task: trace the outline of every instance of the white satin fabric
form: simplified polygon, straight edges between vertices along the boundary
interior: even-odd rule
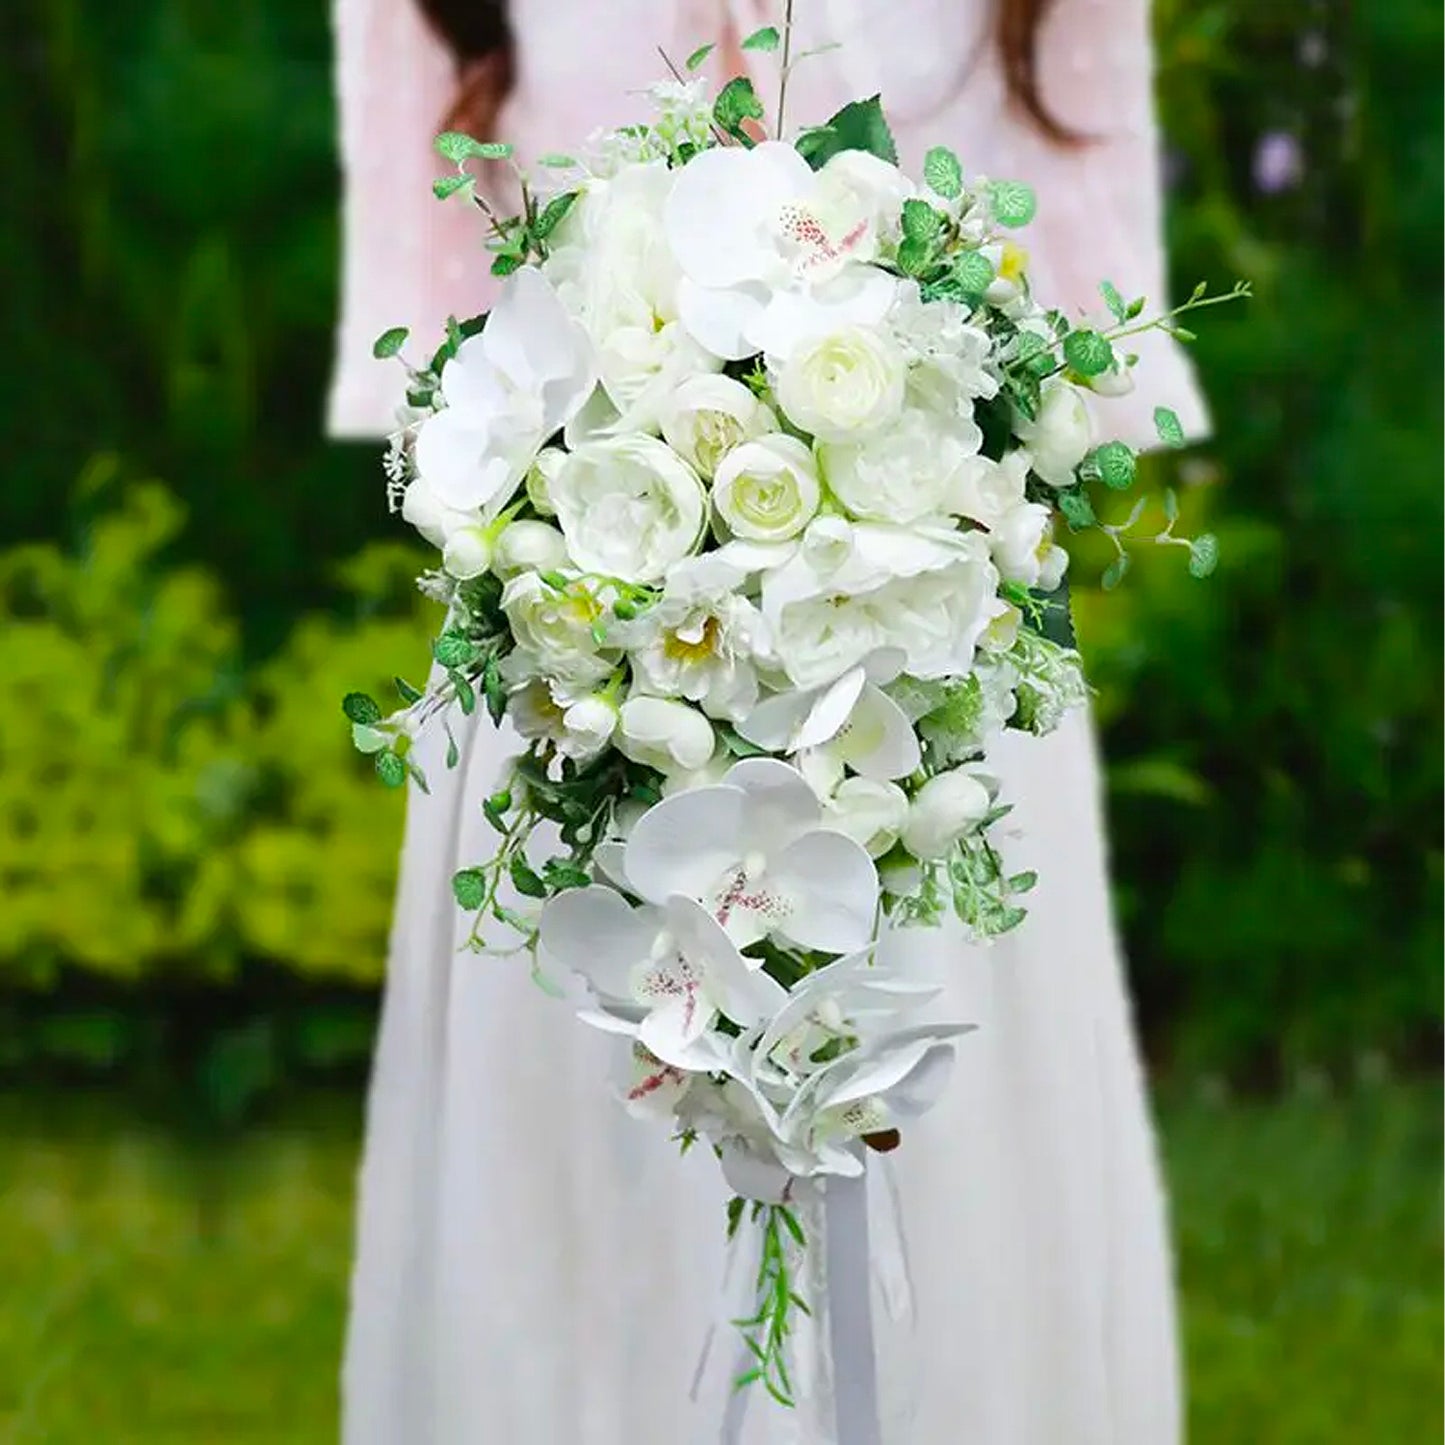
[[[531,982],[525,960],[468,955],[448,883],[453,869],[486,857],[493,839],[478,809],[510,747],[484,723],[464,729],[461,768],[448,775],[435,738],[425,745],[434,794],[411,805],[360,1182],[357,1257],[344,1371],[344,1445],[710,1445],[718,1440],[734,1349],[723,1282],[724,1186],[705,1150],[681,1159],[663,1132],[628,1118],[616,1100],[618,1042],[588,1030]],[[939,1012],[975,1022],[945,1100],[910,1133],[892,1163],[909,1261],[894,1250],[889,1172],[870,1170],[886,1445],[1170,1445],[1178,1439],[1179,1394],[1166,1218],[1107,894],[1097,769],[1087,718],[1077,716],[1050,740],[1008,737],[999,760],[1008,797],[1011,860],[1042,875],[1024,927],[988,950],[966,946],[952,930],[906,932],[888,945],[922,950],[948,986]],[[1045,203],[1031,242],[1041,285],[1078,307],[1090,307],[1097,278],[1160,295],[1157,185],[1144,0],[1060,0],[1043,55],[1046,90],[1065,117],[1109,138],[1082,152],[1053,152],[1000,108],[1001,81],[963,6],[939,0],[796,0],[814,40],[854,37],[844,50],[810,61],[792,95],[796,119],[822,117],[851,95],[886,89],[907,158],[944,139],[975,169],[1035,180]],[[402,320],[425,328],[488,303],[475,230],[427,198],[426,140],[444,106],[449,69],[405,0],[340,0],[337,18],[348,189],[347,279],[332,423],[337,432],[374,434],[386,428],[396,377],[360,358],[375,333]],[[506,132],[526,149],[556,149],[627,113],[624,92],[655,77],[654,44],[683,54],[720,24],[708,2],[514,0],[523,71]],[[834,1428],[812,1335],[805,1335],[803,1370],[819,1387],[796,1413],[751,1401],[745,1445],[832,1445]],[[1161,348],[1146,391],[1109,411],[1114,430],[1144,441],[1151,407],[1166,402],[1196,431],[1204,415],[1185,363]],[[688,1399],[700,1347],[721,1320],[695,1406]],[[761,22],[750,0],[735,0],[737,31]]]

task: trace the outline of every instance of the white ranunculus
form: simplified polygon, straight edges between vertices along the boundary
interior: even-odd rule
[[[678,285],[681,274],[663,235],[662,215],[676,175],[663,161],[629,165],[609,179],[589,182],[567,219],[562,240],[547,263],[547,274],[556,276],[560,296],[582,323],[595,346],[601,386],[618,414],[615,432],[654,431],[666,399],[681,381],[695,373],[719,370],[720,364],[678,322]]]
[[[569,559],[565,539],[557,528],[541,521],[523,519],[512,522],[505,526],[495,540],[491,565],[496,574],[504,579],[516,573],[525,571],[544,572],[565,567]]]
[[[1040,584],[1045,555],[1051,545],[1052,525],[1050,509],[1040,504],[1025,502],[1013,508],[994,524],[989,535],[992,556],[1002,578],[1032,588]]]
[[[981,456],[970,458],[957,474],[957,490],[952,499],[949,510],[991,528],[1006,515],[1025,501],[1025,490],[1031,459],[1027,451],[1015,450],[997,461]]]
[[[982,434],[972,420],[947,420],[934,413],[910,407],[886,430],[856,444],[826,444],[819,449],[822,468],[831,491],[853,515],[861,518],[906,524],[950,512],[962,488],[961,474],[982,443]]]
[[[549,679],[575,689],[588,688],[606,677],[613,671],[615,653],[607,656],[599,646],[593,629],[604,614],[601,606],[587,586],[576,581],[560,592],[535,573],[527,572],[512,578],[504,587],[501,601],[523,662],[512,662],[518,653],[506,660],[516,668],[526,664]]]
[[[875,331],[850,326],[808,342],[794,351],[777,372],[775,390],[780,406],[794,425],[825,442],[853,441],[886,428],[903,410],[907,368],[903,354],[889,339]]]
[[[796,438],[779,433],[741,444],[727,455],[716,474],[712,495],[715,512],[733,536],[761,542],[784,542],[802,531],[818,509],[821,491],[812,449]]]
[[[621,706],[616,744],[627,757],[664,773],[695,772],[703,768],[712,757],[716,741],[712,726],[699,710],[687,703],[637,694]]]
[[[688,463],[664,443],[649,436],[625,436],[590,443],[571,455],[551,483],[550,494],[573,560],[582,570],[636,584],[657,582],[673,564],[692,553],[701,537],[708,505],[701,481]]]
[[[509,276],[482,332],[466,339],[443,368],[439,385],[447,407],[423,421],[416,438],[416,469],[446,506],[463,509],[482,508],[493,513],[507,502],[534,461],[543,442],[572,418],[595,388],[596,364],[588,334],[570,315],[547,280],[535,268],[525,267]]]
[[[716,356],[735,360],[763,351],[782,358],[803,338],[847,324],[876,325],[887,312],[897,287],[896,278],[872,265],[911,187],[895,166],[855,151],[837,155],[816,174],[792,145],[769,141],[754,147],[707,148],[680,169],[665,209],[664,234],[685,277],[679,289],[680,314],[689,331]]]
[[[701,477],[711,479],[728,453],[740,444],[778,430],[776,415],[747,386],[727,376],[704,374],[691,377],[679,385],[663,403],[660,414],[662,435],[669,445],[695,467]]]
[[[852,776],[843,781],[825,806],[825,815],[829,823],[858,842],[876,859],[889,851],[898,840],[910,812],[909,799],[894,782]]]
[[[930,778],[913,798],[901,834],[904,846],[917,858],[927,860],[945,857],[957,842],[980,824],[993,806],[989,790],[975,775],[960,767]]]
[[[1080,392],[1066,380],[1057,379],[1044,386],[1038,416],[1031,421],[1021,415],[1016,418],[1015,431],[1031,454],[1033,470],[1045,483],[1060,488],[1072,485],[1075,479],[1075,470],[1093,444],[1093,429],[1089,412]]]

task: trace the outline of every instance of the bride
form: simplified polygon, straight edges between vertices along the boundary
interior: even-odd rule
[[[430,759],[433,796],[412,798],[360,1183],[358,1247],[343,1381],[346,1445],[673,1445],[717,1439],[731,1360],[720,1343],[698,1391],[688,1390],[708,1328],[725,1319],[722,1179],[714,1164],[632,1121],[615,1100],[608,1043],[539,991],[521,961],[468,955],[448,878],[489,849],[480,807],[512,745],[484,722],[465,733],[457,772]],[[889,1445],[1168,1445],[1178,1437],[1178,1377],[1164,1208],[1107,893],[1096,763],[1086,717],[1044,740],[1009,734],[1000,753],[1019,866],[1042,865],[1026,924],[986,951],[946,931],[914,930],[893,945],[930,950],[948,982],[948,1013],[981,1025],[962,1047],[950,1091],[870,1181],[880,1218],[902,1218],[907,1247],[884,1235],[875,1254]],[[371,339],[400,321],[424,336],[490,305],[491,283],[472,216],[431,200],[431,137],[445,122],[513,141],[524,159],[628,119],[663,63],[722,33],[716,77],[748,68],[736,39],[773,18],[753,0],[338,0],[339,75],[347,182],[344,312],[330,426],[338,436],[377,436],[390,429],[397,373],[370,361]],[[956,147],[969,171],[1033,181],[1044,202],[1026,240],[1040,293],[1078,310],[1094,307],[1099,279],[1163,299],[1147,0],[797,0],[799,48],[832,47],[798,68],[793,114],[824,118],[850,98],[882,91],[907,166],[935,142]],[[1196,434],[1205,418],[1186,363],[1159,337],[1145,393],[1110,402],[1109,432],[1145,446],[1154,405],[1170,404]],[[744,1438],[752,1445],[826,1445],[831,1423],[753,1403]]]

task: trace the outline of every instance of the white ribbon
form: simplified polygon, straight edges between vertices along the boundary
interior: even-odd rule
[[[828,1298],[827,1306],[836,1424],[836,1445],[881,1445],[876,1349],[872,1318],[872,1266],[870,1256],[866,1174],[856,1178],[832,1177],[827,1182],[825,1200]]]

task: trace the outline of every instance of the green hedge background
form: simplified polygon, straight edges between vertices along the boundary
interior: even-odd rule
[[[427,629],[409,580],[417,563],[386,516],[375,454],[321,441],[320,419],[335,307],[337,188],[326,6],[273,0],[221,7],[190,0],[13,0],[0,22],[11,82],[0,89],[0,151],[9,194],[0,215],[5,351],[0,440],[0,1070],[29,1079],[80,1072],[163,1081],[190,1070],[211,1113],[232,1114],[293,1072],[362,1066],[382,961],[400,812],[351,754],[335,699],[420,665]],[[1210,314],[1197,350],[1219,431],[1207,448],[1154,465],[1153,482],[1180,486],[1188,518],[1218,532],[1225,560],[1211,584],[1192,583],[1171,556],[1138,568],[1106,605],[1085,585],[1079,611],[1106,746],[1119,905],[1149,1049],[1161,1068],[1264,1084],[1303,1069],[1344,1073],[1423,1058],[1439,1039],[1441,934],[1441,12],[1434,0],[1165,0],[1157,9],[1176,285],[1252,279],[1257,300]]]

